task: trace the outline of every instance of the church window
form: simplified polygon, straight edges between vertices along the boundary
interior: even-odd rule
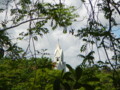
[[[59,61],[59,58],[57,58],[57,61]]]

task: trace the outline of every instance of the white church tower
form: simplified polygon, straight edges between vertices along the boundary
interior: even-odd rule
[[[56,64],[55,69],[62,70],[64,69],[65,72],[66,69],[66,64],[63,59],[64,59],[63,52],[63,51],[60,46],[59,43],[58,43],[54,53],[54,60]]]

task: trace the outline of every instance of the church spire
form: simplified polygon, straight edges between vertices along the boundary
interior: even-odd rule
[[[64,60],[63,62],[64,56],[63,55],[63,51],[60,46],[59,42],[59,38],[58,40],[58,43],[56,49],[55,48],[54,59],[55,63],[56,61],[56,65],[55,69],[62,70],[64,69],[65,71],[65,65],[66,67]]]
[[[58,45],[59,43],[59,37],[58,39]]]
[[[59,42],[59,37],[58,40],[57,48],[61,49]]]

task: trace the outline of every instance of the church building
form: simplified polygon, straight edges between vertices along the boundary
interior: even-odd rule
[[[56,64],[55,69],[62,70],[66,71],[66,63],[64,62],[64,58],[63,51],[60,46],[59,43],[58,43],[54,53],[54,61]]]

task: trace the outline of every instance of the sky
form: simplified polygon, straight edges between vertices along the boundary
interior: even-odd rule
[[[59,43],[62,49],[63,49],[64,57],[64,61],[68,64],[69,64],[73,67],[75,67],[81,63],[82,61],[82,60],[79,56],[78,58],[78,54],[86,54],[84,53],[80,53],[80,47],[85,43],[77,37],[75,37],[75,36],[68,33],[64,34],[63,33],[63,28],[58,27],[55,31],[54,29],[54,31],[49,28],[50,30],[51,31],[47,34],[43,35],[43,37],[39,37],[38,41],[36,43],[35,41],[35,46],[36,50],[42,51],[40,50],[43,49],[47,49],[47,51],[50,55],[48,56],[53,59],[54,57],[54,51],[56,48],[57,42],[58,44],[58,40],[59,38]],[[73,23],[69,28],[68,26],[68,29],[72,28],[77,30],[78,29],[79,29],[86,26],[86,18],[88,17],[86,13],[88,12],[86,10],[83,6],[80,0],[62,0],[62,2],[69,6],[69,5],[74,6],[77,8],[76,14],[77,13],[78,13],[80,17],[76,19],[79,21]],[[9,30],[10,36],[12,39],[13,37],[13,42],[17,42],[19,46],[23,48],[25,51],[28,45],[28,40],[24,40],[20,41],[16,40],[15,38],[19,36],[18,32],[19,33],[24,31],[25,32],[26,27],[27,29],[28,24],[23,24],[25,25],[22,25],[14,29]],[[100,52],[99,52],[102,57],[100,58],[104,60],[106,59],[105,53],[103,49],[101,49]],[[120,35],[120,31],[118,30],[119,31],[114,31],[117,37],[119,37]],[[0,6],[3,7],[4,7],[2,3],[1,5],[1,1],[3,4],[5,0],[0,0]],[[95,53],[96,59],[97,60],[99,60],[98,53]],[[100,18],[101,16],[101,21],[107,22],[102,17],[102,15],[101,14]],[[110,57],[111,56],[114,54],[112,52],[108,51]],[[51,0],[54,1],[58,2],[60,0]],[[93,46],[96,51],[98,49],[94,46]],[[46,0],[46,2],[51,2],[50,0]],[[4,15],[0,15],[0,17],[4,17]],[[91,49],[88,47],[89,48],[88,51]],[[33,48],[32,45],[31,48]],[[50,27],[49,25],[48,27]],[[40,56],[39,54],[38,56]]]
[[[74,67],[75,67],[81,63],[83,61],[76,55],[80,54],[80,46],[82,45],[81,41],[82,42],[79,38],[75,37],[75,36],[68,33],[67,34],[63,34],[63,32],[61,28],[58,28],[58,29],[54,31],[52,30],[47,34],[43,35],[43,37],[39,37],[38,35],[38,41],[35,42],[35,46],[36,50],[41,51],[41,49],[47,49],[47,51],[45,51],[51,55],[49,55],[47,56],[53,59],[54,57],[54,52],[56,48],[58,43],[58,39],[59,39],[59,43],[62,49],[63,49],[64,57],[64,61],[68,64],[69,64]],[[10,30],[9,32],[11,33],[11,37],[14,38],[16,38],[18,35],[19,37],[18,33],[19,31],[19,33],[25,30],[26,26],[27,25],[22,25],[21,28],[19,27],[14,30],[14,34],[13,32],[12,30],[12,34]],[[14,39],[14,42],[18,42],[18,44],[21,48],[22,46],[25,51],[28,45],[28,40],[16,41],[18,40]],[[31,48],[33,48],[32,46],[32,42],[31,44]],[[41,55],[37,55],[38,57]],[[14,35],[14,37],[12,36]]]

